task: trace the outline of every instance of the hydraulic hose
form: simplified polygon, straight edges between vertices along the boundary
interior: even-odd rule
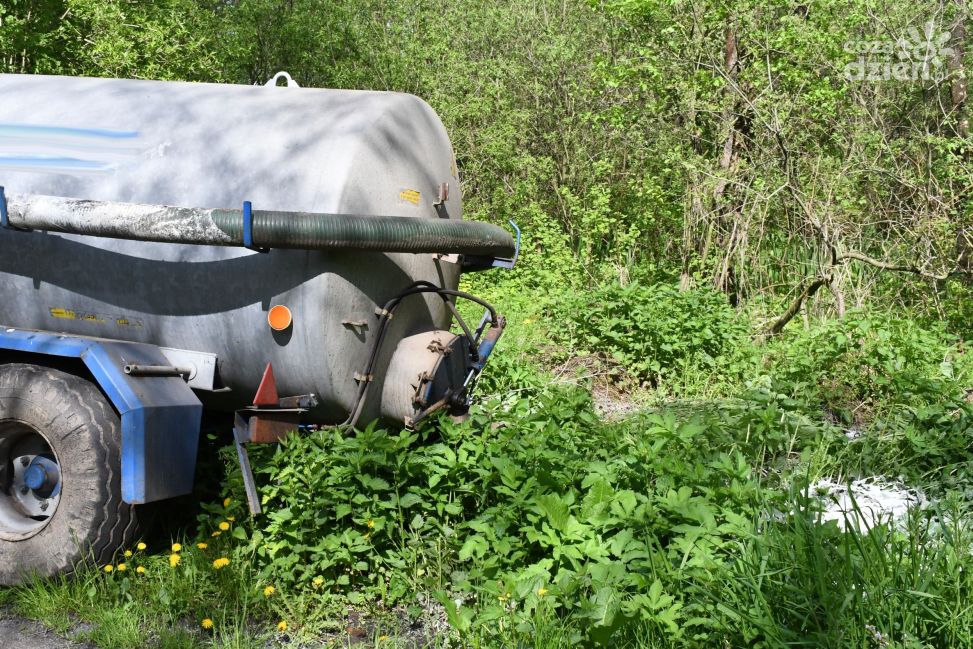
[[[241,246],[314,250],[351,250],[380,252],[461,254],[510,258],[514,255],[515,244],[512,236],[501,227],[486,223],[447,219],[252,210],[248,215],[251,223],[250,232],[245,232],[245,214],[243,209],[207,209],[87,200],[39,195],[8,194],[7,205],[8,226],[17,228],[121,239],[202,245]]]

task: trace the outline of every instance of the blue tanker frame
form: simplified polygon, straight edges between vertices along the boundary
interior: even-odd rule
[[[121,457],[122,497],[128,503],[141,504],[186,494],[192,492],[202,411],[202,404],[184,380],[179,376],[137,377],[125,373],[124,366],[137,364],[167,366],[171,363],[156,346],[148,344],[118,341],[2,327],[0,331],[0,349],[42,356],[80,359],[121,416],[122,430]]]

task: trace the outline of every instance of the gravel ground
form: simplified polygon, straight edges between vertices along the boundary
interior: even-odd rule
[[[91,645],[78,643],[59,637],[38,623],[17,617],[6,611],[0,610],[0,649],[96,649]]]

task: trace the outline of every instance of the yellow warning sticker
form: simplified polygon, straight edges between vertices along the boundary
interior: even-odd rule
[[[421,197],[421,193],[417,190],[411,189],[404,189],[400,191],[399,196],[400,199],[411,203],[415,205],[419,205]]]
[[[110,321],[114,321],[117,326],[124,327],[142,327],[143,323],[140,319],[123,316],[114,316],[90,312],[76,311],[71,309],[61,308],[49,308],[49,312],[52,317],[58,319],[79,321],[96,324],[104,324]]]

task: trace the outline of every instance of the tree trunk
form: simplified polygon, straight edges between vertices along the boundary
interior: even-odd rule
[[[959,137],[966,138],[969,132],[969,120],[966,110],[968,91],[966,71],[964,65],[964,61],[966,46],[966,27],[967,13],[966,0],[956,0],[957,11],[958,15],[951,31],[951,47],[953,52],[947,64],[951,82],[951,90],[952,110],[956,127],[956,132]]]

